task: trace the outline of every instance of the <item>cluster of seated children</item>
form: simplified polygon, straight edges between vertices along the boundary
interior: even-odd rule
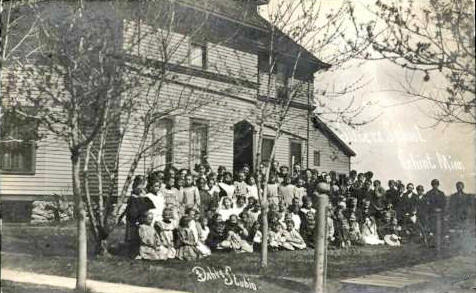
[[[262,163],[255,175],[251,174],[249,166],[245,166],[233,175],[222,166],[214,173],[205,165],[198,165],[193,172],[187,169],[177,170],[172,167],[143,176],[136,176],[133,183],[132,194],[128,201],[126,209],[126,238],[132,255],[138,259],[161,260],[177,258],[181,260],[193,260],[209,256],[214,250],[230,251],[238,253],[249,253],[261,247],[262,237],[261,202],[262,182],[267,167]],[[354,170],[348,175],[337,177],[336,172],[322,173],[309,169],[303,171],[297,163],[291,172],[287,166],[280,166],[276,160],[270,166],[267,188],[268,210],[268,247],[277,250],[293,250],[313,248],[313,235],[316,222],[315,214],[316,194],[326,193],[330,196],[326,224],[328,244],[339,248],[365,244],[374,245],[384,244],[399,245],[402,237],[422,237],[426,232],[430,234],[435,229],[431,223],[434,208],[445,208],[447,198],[438,188],[438,180],[432,180],[432,190],[425,194],[421,185],[417,186],[415,194],[411,182],[405,187],[401,182],[390,180],[388,190],[384,190],[379,180],[372,180],[372,172],[358,174]],[[457,189],[462,192],[462,183],[458,182]]]

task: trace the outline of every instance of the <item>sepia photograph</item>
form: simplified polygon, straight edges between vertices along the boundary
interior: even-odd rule
[[[306,293],[476,293],[476,103],[475,0],[0,0],[1,25],[0,60],[0,293],[213,293],[217,292]]]

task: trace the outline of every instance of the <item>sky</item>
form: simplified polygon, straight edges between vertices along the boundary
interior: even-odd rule
[[[363,77],[367,83],[364,87],[332,102],[336,107],[343,107],[354,97],[356,106],[371,102],[370,106],[365,106],[360,118],[364,120],[379,117],[373,121],[363,126],[353,129],[341,124],[328,125],[358,154],[351,160],[352,168],[359,172],[372,171],[375,179],[380,179],[385,186],[388,179],[399,179],[406,183],[422,184],[427,191],[433,178],[439,179],[441,189],[448,194],[455,192],[455,182],[464,181],[467,192],[476,193],[476,130],[474,126],[456,125],[443,125],[433,126],[434,121],[430,116],[435,106],[427,102],[408,103],[409,98],[402,94],[400,84],[410,73],[386,60],[366,62],[357,66],[350,66],[344,70],[331,73],[320,73],[315,84],[317,87],[327,83],[342,84]],[[355,13],[358,18],[365,19],[372,17],[368,12],[376,1],[368,0],[355,0]],[[427,82],[423,82],[423,76],[416,75],[413,83],[415,87],[441,88],[441,80],[434,76]],[[337,9],[343,1],[339,0],[321,0],[321,7],[326,10]],[[270,6],[276,5],[277,0],[271,0]]]
[[[364,116],[373,117],[378,116],[377,120],[353,130],[341,125],[334,125],[338,134],[358,155],[352,159],[352,168],[361,171],[372,170],[376,177],[386,182],[390,179],[399,179],[406,183],[422,184],[428,190],[432,179],[439,179],[441,189],[447,193],[452,193],[455,189],[454,185],[458,181],[463,181],[468,192],[474,193],[476,181],[476,133],[474,126],[452,125],[443,125],[433,126],[434,121],[430,116],[435,106],[428,102],[405,103],[409,99],[398,92],[399,86],[398,80],[406,74],[398,67],[386,61],[367,64],[360,67],[359,72],[366,72],[366,78],[372,79],[370,83],[356,95],[362,101],[372,100],[375,104],[363,113]],[[429,81],[430,85],[436,81]]]

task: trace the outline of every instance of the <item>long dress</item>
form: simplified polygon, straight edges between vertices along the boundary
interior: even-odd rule
[[[162,259],[158,249],[160,245],[160,241],[159,236],[156,231],[154,227],[150,225],[143,224],[139,226],[138,232],[140,240],[139,254],[137,255],[136,259],[153,260],[158,260]]]
[[[364,244],[375,245],[385,244],[384,243],[384,241],[380,239],[379,238],[377,231],[377,226],[375,220],[369,217],[366,217],[363,224],[362,223],[361,232],[362,240]]]
[[[126,220],[126,233],[125,238],[126,242],[133,246],[137,247],[139,243],[138,226],[139,221],[140,223],[140,217],[147,211],[148,207],[144,201],[143,197],[133,194],[132,193],[127,203],[125,212]]]
[[[242,229],[236,225],[229,225],[226,229],[227,239],[220,243],[220,246],[224,248],[229,248],[238,253],[243,252],[253,252],[253,246],[245,240],[248,236],[248,232],[246,229]]]
[[[159,238],[161,244],[159,248],[159,252],[161,259],[172,259],[176,257],[176,250],[174,246],[175,245],[174,236],[174,231],[177,226],[177,222],[173,220],[169,222],[160,221],[155,225],[159,231]]]
[[[269,231],[269,246],[273,248],[278,249],[295,250],[295,248],[291,244],[286,241],[286,238],[283,230],[282,230],[278,232],[274,231]]]
[[[304,240],[300,234],[296,229],[292,229],[291,231],[285,230],[283,233],[287,243],[291,244],[295,249],[301,249],[301,250],[306,248],[306,244]]]
[[[162,191],[164,195],[165,203],[165,207],[171,208],[173,212],[174,218],[175,219],[177,220],[181,217],[180,210],[179,193],[180,191],[174,187],[173,187],[169,189],[163,189]]]
[[[181,260],[193,260],[200,259],[201,255],[197,247],[197,241],[194,236],[194,234],[190,228],[185,228],[181,227],[178,231],[178,244],[179,242],[177,253],[177,258]]]
[[[194,186],[189,186],[191,187],[187,187],[183,188],[183,201],[182,203],[185,209],[193,207],[194,208],[199,209],[201,203],[200,198],[200,194],[198,188]]]
[[[191,220],[189,224],[192,232],[194,236],[194,239],[196,239],[196,245],[201,255],[206,256],[210,255],[211,251],[209,247],[207,246],[201,241],[202,237],[202,226],[194,220]]]

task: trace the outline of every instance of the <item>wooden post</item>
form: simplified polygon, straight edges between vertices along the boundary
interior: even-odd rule
[[[326,244],[326,211],[328,204],[328,196],[325,194],[318,194],[317,197],[316,224],[314,234],[315,255],[314,258],[314,282],[313,293],[325,293],[325,288],[324,286],[325,282],[324,277],[325,279],[325,261],[327,249]]]
[[[436,220],[435,229],[435,241],[436,247],[438,254],[441,250],[442,236],[442,211],[440,208],[436,208],[435,211],[435,222]]]

